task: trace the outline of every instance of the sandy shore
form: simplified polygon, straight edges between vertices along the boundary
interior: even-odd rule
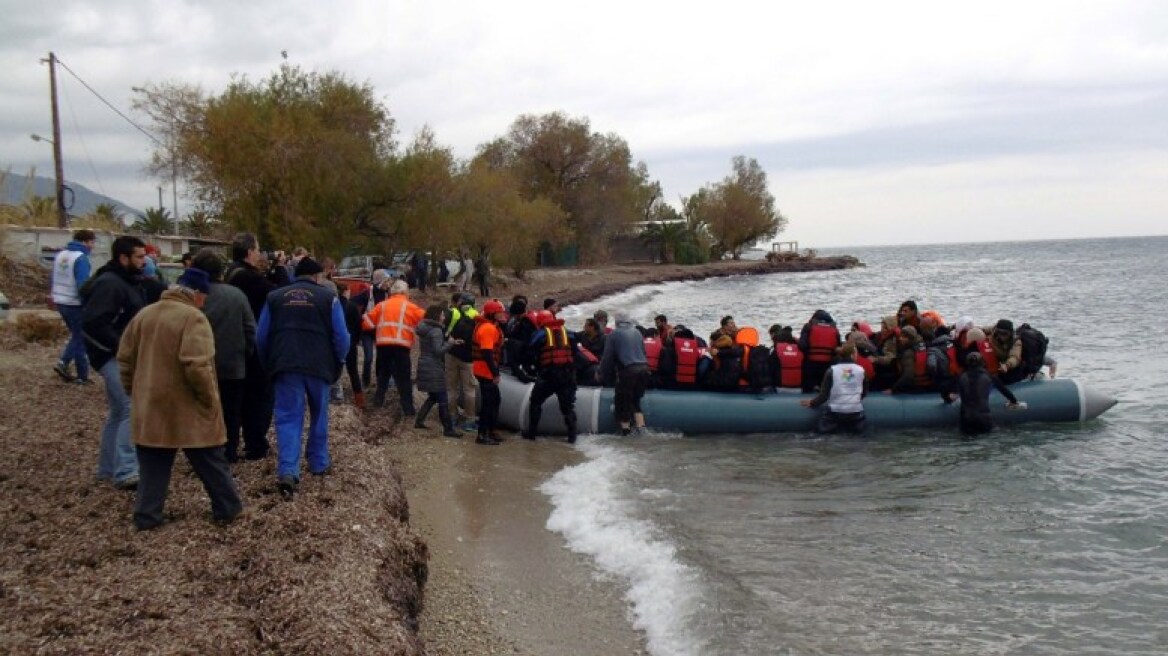
[[[434,415],[426,432],[402,425],[389,409],[359,413],[350,406],[334,406],[330,422],[334,475],[307,478],[294,502],[282,502],[275,488],[273,459],[237,465],[234,471],[248,509],[244,516],[226,529],[208,522],[205,496],[184,463],[177,465],[167,511],[175,521],[153,532],[135,533],[129,522],[133,496],[92,479],[105,408],[101,385],[81,387],[61,382],[50,371],[61,346],[59,329],[50,330],[47,345],[26,344],[16,323],[5,323],[0,331],[0,519],[0,653],[146,653],[643,654],[644,638],[630,627],[620,582],[599,578],[589,561],[567,550],[559,536],[543,528],[552,508],[536,487],[556,471],[580,461],[581,455],[564,442],[512,440],[493,448],[439,436]],[[717,276],[841,268],[850,262],[813,259],[775,268],[759,262],[725,262],[695,267],[643,265],[533,271],[524,281],[501,276],[492,296],[556,297],[564,304],[583,302],[639,284]],[[416,297],[418,303],[441,301],[449,289]]]

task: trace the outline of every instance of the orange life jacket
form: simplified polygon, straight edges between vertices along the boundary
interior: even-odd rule
[[[697,383],[697,366],[700,355],[697,340],[693,338],[674,338],[674,346],[676,357],[676,366],[675,379],[678,384],[692,385]]]
[[[656,372],[659,366],[662,349],[662,343],[660,339],[655,337],[646,337],[643,341],[648,365],[651,372]]]
[[[797,345],[792,343],[782,343],[776,345],[775,354],[780,367],[780,379],[777,386],[787,388],[801,388],[802,366],[804,355]]]
[[[539,354],[539,364],[540,368],[559,367],[569,367],[574,364],[573,355],[569,339],[566,331],[561,321],[558,327],[544,327],[545,343]]]
[[[839,343],[839,331],[835,326],[825,323],[815,323],[810,329],[808,340],[809,349],[807,354],[807,360],[811,362],[830,362],[833,358],[835,349]]]

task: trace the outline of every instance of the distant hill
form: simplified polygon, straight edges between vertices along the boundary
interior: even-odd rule
[[[134,217],[144,213],[117,200],[93,191],[83,185],[73,182],[66,181],[66,186],[73,190],[73,205],[68,211],[70,215],[80,216],[93,211],[100,203],[109,203],[118,208],[124,215],[127,221],[132,221]],[[9,171],[6,183],[0,190],[0,203],[18,205],[24,201],[29,177]],[[36,196],[55,197],[55,183],[53,179],[37,175],[32,180],[32,194]],[[68,202],[68,190],[65,198]]]

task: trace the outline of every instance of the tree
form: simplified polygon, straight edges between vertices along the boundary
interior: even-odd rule
[[[85,228],[119,233],[125,231],[124,215],[113,203],[99,203],[91,212],[72,221],[71,226],[76,229]]]
[[[618,135],[593,133],[587,118],[573,119],[560,112],[539,115],[522,115],[513,122],[506,136],[480,146],[476,162],[494,168],[506,168],[514,175],[521,193],[526,200],[546,198],[561,208],[585,261],[601,261],[607,258],[607,244],[611,237],[622,232],[641,217],[643,208],[637,205],[643,198],[641,169],[633,169],[628,145]]]
[[[691,225],[702,227],[712,237],[711,255],[718,258],[728,253],[734,259],[739,259],[746,247],[762,239],[773,237],[785,227],[787,220],[776,208],[774,197],[769,192],[766,174],[755,159],[737,155],[732,161],[732,173],[717,184],[706,186],[684,201],[685,213]]]
[[[21,225],[41,227],[57,227],[59,218],[56,198],[50,197],[27,195],[20,206],[19,218]]]
[[[130,227],[130,231],[148,235],[159,235],[171,233],[173,232],[174,225],[168,211],[164,208],[155,208],[151,207],[146,209],[145,213],[139,216]]]
[[[200,238],[220,237],[224,238],[228,237],[226,227],[222,221],[206,210],[198,209],[188,213],[187,218],[180,222],[182,235]]]
[[[164,134],[151,165],[163,167],[170,157],[178,162],[191,194],[208,210],[225,218],[232,229],[255,232],[263,243],[307,246],[318,251],[339,251],[353,239],[354,230],[377,233],[391,200],[385,194],[395,189],[386,178],[391,173],[394,121],[368,84],[355,84],[338,73],[307,72],[286,63],[265,80],[256,83],[244,77],[235,78],[221,95],[205,98],[196,88],[171,85],[140,95],[144,113],[162,118],[154,126]]]

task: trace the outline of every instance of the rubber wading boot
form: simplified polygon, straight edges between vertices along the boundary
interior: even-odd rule
[[[414,428],[425,428],[425,420],[435,403],[434,398],[427,398],[423,403],[417,412],[414,424]]]
[[[577,439],[577,420],[574,412],[565,417],[565,421],[567,430],[567,442],[574,444]]]

